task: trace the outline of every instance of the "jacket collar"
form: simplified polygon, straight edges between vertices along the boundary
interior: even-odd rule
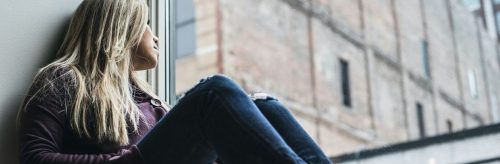
[[[137,103],[140,103],[148,101],[152,98],[152,96],[148,94],[139,88],[134,84],[133,83],[131,84],[132,90],[132,95],[134,99]]]

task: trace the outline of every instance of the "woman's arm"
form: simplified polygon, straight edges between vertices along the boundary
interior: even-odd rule
[[[142,157],[137,147],[133,146],[128,149],[123,149],[116,153],[104,154],[65,154],[61,153],[61,147],[64,137],[64,127],[70,125],[65,125],[65,112],[62,105],[56,101],[57,96],[50,95],[43,98],[39,101],[33,101],[26,106],[26,111],[22,113],[20,133],[20,164],[96,164],[101,163],[132,164],[142,163]]]

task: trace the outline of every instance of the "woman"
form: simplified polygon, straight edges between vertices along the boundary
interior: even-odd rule
[[[118,163],[122,164],[157,163],[212,163],[217,159],[222,163],[331,163],[325,155],[283,106],[275,99],[264,94],[246,95],[241,88],[226,76],[216,75],[202,79],[198,84],[188,91],[170,111],[148,88],[147,84],[136,77],[135,71],[155,68],[159,54],[158,45],[158,38],[153,35],[147,21],[148,8],[144,0],[84,0],[75,12],[63,43],[58,53],[60,58],[39,70],[19,113],[20,151],[20,162],[32,164],[39,163],[47,164],[52,163],[64,164],[75,163]]]

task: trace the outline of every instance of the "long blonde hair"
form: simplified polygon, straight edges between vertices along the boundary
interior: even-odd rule
[[[72,102],[67,110],[71,128],[80,136],[95,140],[99,142],[112,142],[124,145],[129,143],[127,124],[131,125],[133,132],[137,132],[142,115],[140,111],[134,102],[131,84],[135,84],[140,89],[150,95],[155,95],[150,91],[148,83],[136,78],[132,62],[132,55],[138,45],[147,26],[148,8],[145,0],[84,0],[78,7],[71,20],[68,31],[58,52],[58,59],[39,70],[32,86],[41,81],[43,85],[36,91],[31,91],[30,98],[24,101],[21,111],[25,111],[26,105],[34,98],[43,96],[44,92],[59,86],[54,85],[58,80],[65,79],[70,82],[62,82],[63,88],[74,88],[69,100],[64,103]],[[68,70],[58,74],[62,70]],[[51,74],[56,76],[46,76]]]

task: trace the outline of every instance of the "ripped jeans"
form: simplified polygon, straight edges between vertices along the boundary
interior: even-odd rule
[[[232,79],[222,75],[216,75],[203,79],[185,94],[172,109],[168,114],[164,116],[142,140],[137,145],[147,164],[204,164],[212,163],[216,160],[226,164],[274,164],[332,163],[325,155],[317,145],[292,116],[287,109],[274,98],[263,94],[257,94],[249,97]]]

